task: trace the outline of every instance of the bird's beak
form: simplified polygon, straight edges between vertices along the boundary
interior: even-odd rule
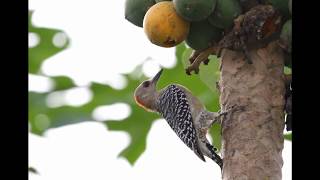
[[[162,69],[152,78],[151,82],[152,84],[156,84],[160,77],[162,73],[163,69]]]

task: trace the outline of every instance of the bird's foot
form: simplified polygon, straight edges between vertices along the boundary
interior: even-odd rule
[[[220,121],[220,125],[223,118],[224,119],[226,116],[231,114],[236,111],[243,111],[245,110],[245,106],[233,105],[232,106],[227,109],[228,110],[223,111],[219,110],[218,112]]]

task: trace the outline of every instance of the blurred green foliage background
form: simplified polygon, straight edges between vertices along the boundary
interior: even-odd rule
[[[46,103],[46,99],[50,93],[77,87],[71,78],[66,76],[47,77],[54,81],[54,87],[51,91],[42,93],[29,91],[29,113],[28,118],[31,133],[42,135],[48,129],[86,121],[93,121],[92,114],[93,110],[98,106],[105,105],[109,105],[120,102],[128,104],[131,108],[131,113],[128,118],[121,121],[106,120],[98,123],[104,123],[109,130],[118,131],[125,131],[130,135],[131,139],[130,145],[118,154],[124,157],[133,165],[139,156],[143,153],[146,147],[146,138],[152,124],[155,120],[161,117],[154,113],[147,113],[141,108],[136,105],[133,98],[134,89],[146,78],[142,73],[142,65],[138,65],[133,72],[125,75],[128,83],[125,89],[117,90],[107,85],[96,83],[92,83],[88,86],[92,92],[93,96],[91,101],[79,107],[69,106],[63,106],[55,108],[48,107]],[[178,83],[185,86],[205,104],[209,111],[219,111],[219,94],[216,89],[215,85],[219,78],[219,62],[215,56],[210,56],[210,63],[206,66],[201,64],[199,75],[186,76],[184,68],[189,64],[188,59],[192,51],[191,49],[186,47],[184,43],[182,43],[176,47],[176,57],[178,62],[174,68],[165,70],[158,84],[158,88],[162,88],[166,86],[170,83]],[[40,43],[36,46],[29,49],[29,74],[34,74],[44,76],[40,70],[41,64],[49,57],[61,52],[68,47],[69,41],[62,47],[53,46],[52,39],[56,33],[64,32],[61,30],[36,27],[31,23],[32,12],[30,10],[29,15],[29,31],[37,34],[41,39]],[[214,125],[210,132],[215,146],[220,150],[220,125]],[[38,122],[37,117],[39,114],[47,116],[48,123],[42,124]],[[291,134],[284,137],[291,140]]]

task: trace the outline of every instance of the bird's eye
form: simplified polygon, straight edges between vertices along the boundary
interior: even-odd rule
[[[143,81],[143,87],[147,87],[151,84],[150,83],[149,81],[145,81],[144,83]]]

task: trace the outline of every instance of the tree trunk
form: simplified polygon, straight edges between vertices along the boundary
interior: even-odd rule
[[[227,50],[224,51],[221,62],[221,76],[219,84],[221,94],[220,97],[221,108],[225,111],[229,107],[236,104],[244,107],[244,109],[233,113],[222,121],[222,154],[224,165],[222,175],[223,180],[280,180],[282,177],[281,169],[283,164],[282,156],[282,152],[284,140],[283,136],[284,122],[285,87],[284,78],[284,64],[283,55],[281,50],[276,42],[271,42],[266,47],[250,51],[249,53],[254,64],[248,64],[244,59],[244,53]]]

